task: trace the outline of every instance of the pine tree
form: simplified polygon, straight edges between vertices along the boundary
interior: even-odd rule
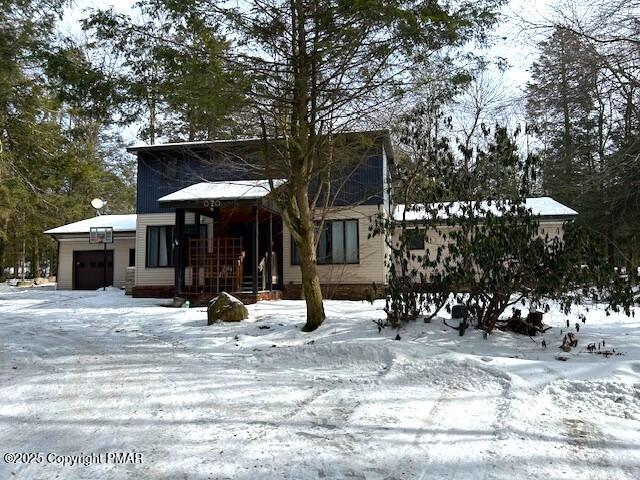
[[[462,1],[455,5],[418,1],[367,1],[251,0],[236,8],[224,11],[243,42],[237,52],[237,60],[251,76],[250,105],[259,118],[266,150],[271,156],[267,178],[273,178],[273,172],[287,172],[288,179],[277,207],[300,253],[303,290],[307,306],[307,320],[304,331],[312,331],[319,327],[325,317],[316,257],[317,229],[315,223],[331,205],[336,186],[345,180],[332,181],[332,172],[339,166],[334,141],[340,134],[363,124],[363,118],[382,112],[389,103],[401,99],[415,84],[411,75],[438,53],[464,44],[472,39],[483,40],[487,30],[495,21],[500,0]],[[271,144],[268,138],[278,138]]]

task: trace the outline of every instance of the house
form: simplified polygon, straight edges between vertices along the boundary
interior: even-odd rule
[[[135,254],[135,284],[132,295],[139,297],[186,297],[200,303],[223,291],[231,292],[247,303],[274,298],[302,298],[301,276],[297,252],[288,230],[273,205],[270,182],[253,167],[264,160],[264,142],[258,139],[229,141],[206,141],[130,147],[128,151],[138,157],[135,244],[127,245]],[[318,247],[318,271],[325,294],[331,298],[364,299],[375,284],[385,284],[384,241],[381,237],[369,238],[369,225],[380,211],[389,211],[390,205],[387,184],[387,164],[394,157],[387,131],[343,133],[336,141],[345,158],[332,174],[336,185],[331,190],[331,208],[326,211],[323,231]],[[83,288],[85,283],[74,281],[72,257],[85,256],[80,250],[90,250],[86,229],[82,240],[75,231],[75,243],[64,243],[60,231],[74,228],[72,224],[46,231],[60,241],[61,251],[59,271],[60,288]],[[118,248],[114,245],[114,285],[118,285]],[[275,189],[286,181],[287,171],[271,183]],[[96,217],[107,221],[109,216]]]
[[[135,265],[133,295],[137,297],[184,297],[201,304],[222,291],[233,293],[247,303],[276,298],[299,299],[302,292],[298,253],[287,227],[273,205],[272,196],[280,194],[290,172],[280,171],[269,182],[257,167],[270,158],[261,139],[242,140],[207,141],[135,146],[128,148],[128,152],[137,156],[137,189],[136,212],[126,230],[114,230],[114,244],[107,247],[112,253],[108,260],[109,267],[113,262],[113,284],[119,287],[123,283],[122,269],[129,264]],[[331,171],[330,197],[324,198],[330,206],[324,213],[323,226],[317,247],[318,271],[325,297],[339,299],[362,299],[381,293],[381,289],[374,290],[372,285],[383,286],[387,280],[385,239],[380,236],[370,237],[370,227],[379,214],[392,215],[387,166],[394,160],[388,131],[349,132],[335,137],[334,149],[341,158]],[[46,231],[59,241],[59,288],[93,288],[97,272],[81,270],[99,268],[100,262],[88,239],[89,227],[117,223],[117,217],[105,215]]]
[[[222,290],[237,293],[246,303],[268,298],[300,298],[302,292],[299,262],[289,232],[271,203],[269,184],[254,167],[264,160],[264,143],[260,140],[240,140],[185,143],[132,147],[128,151],[137,155],[138,163],[135,296],[176,296],[209,298]],[[349,133],[342,136],[342,149],[350,152],[341,171],[336,171],[334,177],[346,180],[332,200],[333,207],[326,216],[323,236],[319,246],[318,271],[326,294],[333,298],[363,298],[373,283],[382,284],[385,280],[383,238],[368,238],[369,224],[379,211],[389,205],[386,186],[387,163],[393,156],[387,131]],[[282,178],[274,181],[274,187],[286,180],[287,172],[281,172]],[[173,254],[170,247],[175,243]]]

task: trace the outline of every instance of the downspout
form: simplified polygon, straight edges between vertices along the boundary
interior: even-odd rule
[[[55,273],[56,279],[56,290],[58,290],[58,278],[60,262],[60,242],[58,238],[54,236],[54,238],[56,241],[56,269]],[[73,267],[75,270],[75,265]]]

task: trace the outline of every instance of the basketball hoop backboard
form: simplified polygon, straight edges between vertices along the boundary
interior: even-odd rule
[[[91,244],[102,244],[113,243],[113,227],[90,227],[90,233],[89,240]]]

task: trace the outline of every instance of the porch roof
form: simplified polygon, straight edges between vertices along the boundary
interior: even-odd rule
[[[264,179],[260,180],[242,180],[232,181],[204,182],[195,184],[159,198],[158,202],[162,204],[177,203],[181,203],[193,201],[216,200],[224,201],[235,200],[253,200],[262,198],[271,193],[269,180]],[[276,188],[285,183],[286,179],[276,179],[272,181]]]

